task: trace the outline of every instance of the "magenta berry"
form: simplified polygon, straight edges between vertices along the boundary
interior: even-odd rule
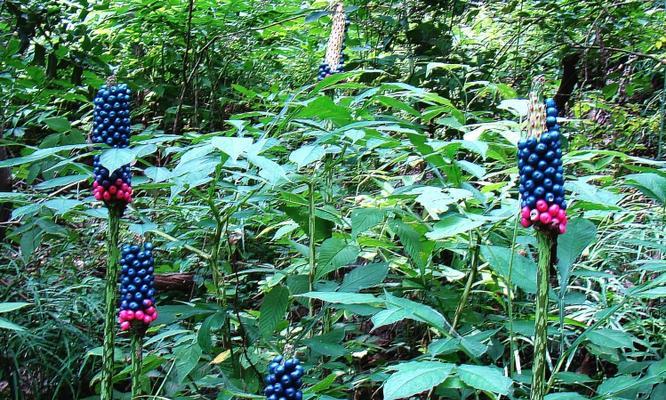
[[[120,285],[120,310],[118,314],[118,319],[121,330],[127,330],[133,327],[144,329],[157,318],[158,313],[155,307],[154,270],[153,245],[147,241],[142,248],[137,245],[126,245],[122,247]]]

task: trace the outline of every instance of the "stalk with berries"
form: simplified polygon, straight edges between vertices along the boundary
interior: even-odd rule
[[[543,83],[543,77],[539,77],[534,80],[532,89],[529,95],[527,137],[520,140],[518,144],[518,162],[520,177],[521,210],[520,220],[523,227],[535,227],[537,241],[538,261],[536,274],[537,282],[534,349],[533,354],[531,400],[543,400],[546,394],[546,383],[545,379],[546,365],[549,277],[557,235],[566,233],[567,221],[567,205],[564,195],[564,170],[563,172],[560,127],[557,123],[558,111],[554,99],[548,99],[543,103],[538,99]]]
[[[285,360],[283,356],[277,355],[271,362],[268,367],[269,372],[265,379],[265,384],[264,393],[267,400],[302,400],[303,396],[301,389],[302,387],[302,378],[304,373],[304,369],[297,357]]]
[[[143,337],[149,325],[156,319],[158,315],[155,305],[153,244],[147,241],[142,247],[138,245],[125,245],[122,250],[120,262],[121,267],[120,284],[120,303],[118,315],[118,322],[122,331],[129,331],[132,336],[131,340],[132,378],[132,398],[140,395],[141,387],[142,351]]]
[[[344,60],[345,38],[350,24],[350,20],[346,16],[342,2],[337,2],[332,7],[332,28],[326,50],[325,58],[319,68],[318,79],[321,80],[336,73],[344,72]]]
[[[124,166],[114,171],[110,171],[102,165],[100,155],[95,155],[93,162],[93,195],[98,200],[103,201],[109,212],[107,240],[107,262],[105,296],[105,312],[103,350],[103,366],[101,388],[101,399],[106,400],[111,400],[113,395],[114,348],[115,336],[114,328],[116,301],[116,286],[118,278],[118,262],[119,258],[118,239],[120,219],[126,207],[132,200],[131,173],[129,165]],[[94,99],[92,142],[116,148],[125,148],[129,146],[130,128],[130,109],[131,91],[123,84],[116,84],[115,77],[110,77],[105,85],[101,87]]]

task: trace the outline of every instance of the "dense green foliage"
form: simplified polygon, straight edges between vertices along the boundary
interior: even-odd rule
[[[140,234],[154,243],[159,316],[146,335],[142,392],[159,398],[224,399],[260,398],[266,365],[276,354],[298,355],[305,365],[304,399],[527,399],[530,392],[535,309],[537,243],[533,230],[520,227],[515,153],[524,117],[523,103],[533,76],[546,76],[545,95],[554,96],[563,111],[569,228],[559,239],[551,279],[547,367],[549,399],[666,399],[666,273],[666,163],[657,160],[663,118],[666,53],[666,5],[661,2],[572,0],[498,1],[430,0],[348,1],[347,72],[316,81],[330,26],[327,1],[89,0],[58,1],[8,0],[0,3],[0,218],[0,265],[0,398],[97,398],[100,384],[108,212],[91,194],[93,156],[99,153],[109,169],[131,162],[135,200],[121,219],[121,242],[134,242]],[[94,94],[111,73],[133,90],[131,148],[96,151],[89,144]],[[130,336],[118,333],[115,389],[129,399]]]

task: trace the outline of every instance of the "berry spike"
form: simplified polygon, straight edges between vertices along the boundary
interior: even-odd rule
[[[131,91],[125,84],[102,85],[93,101],[94,105],[93,119],[92,142],[96,144],[104,144],[116,148],[124,148],[129,146],[129,139],[131,134],[130,119],[130,111]]]
[[[547,99],[543,104],[538,101],[538,91],[533,90],[530,94],[528,108],[528,122],[527,137],[520,140],[518,144],[518,162],[520,178],[521,211],[520,220],[522,226],[527,228],[533,226],[539,230],[561,234],[566,232],[567,220],[566,211],[567,205],[565,199],[560,127],[557,123],[558,111],[554,99]],[[539,82],[537,77],[537,87]]]
[[[120,300],[118,318],[121,330],[126,331],[132,327],[144,331],[158,316],[155,303],[154,272],[153,244],[147,241],[142,248],[138,245],[123,245],[120,262],[121,267],[120,282]]]
[[[345,45],[344,43],[347,31],[351,21],[346,16],[343,4],[341,1],[332,5],[332,27],[323,63],[319,66],[318,79],[321,80],[336,73],[344,72],[344,53]]]
[[[302,379],[304,373],[304,369],[298,358],[285,359],[282,355],[278,355],[268,364],[268,373],[264,379],[265,383],[264,394],[267,400],[279,400],[283,399],[290,400],[302,400],[303,396],[301,389],[303,384]]]

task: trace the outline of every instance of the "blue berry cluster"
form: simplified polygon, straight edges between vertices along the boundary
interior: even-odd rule
[[[103,85],[98,92],[94,99],[94,113],[93,111],[94,122],[92,134],[92,139],[93,143],[104,143],[115,148],[124,148],[129,146],[130,130],[130,111],[129,107],[131,96],[131,90],[124,84],[120,84],[109,87]]]
[[[560,127],[557,123],[558,112],[554,99],[547,99],[545,103],[546,109],[546,123],[547,131],[537,137],[530,137],[526,139],[521,139],[518,144],[518,163],[520,175],[519,191],[521,195],[521,224],[526,227],[536,224],[542,228],[547,228],[563,234],[566,230],[566,211],[567,205],[565,199],[563,167],[561,158],[562,156]]]
[[[269,373],[265,378],[266,385],[264,390],[267,400],[302,400],[303,396],[301,389],[302,385],[302,377],[304,373],[304,369],[297,358],[285,360],[282,356],[278,355],[272,361],[269,365]]]
[[[139,245],[123,245],[120,263],[121,267],[120,284],[120,310],[118,316],[121,330],[128,330],[131,326],[146,327],[159,316],[155,307],[154,271],[153,246],[151,242],[145,242],[142,249]]]
[[[128,147],[130,134],[130,112],[129,108],[131,92],[126,84],[109,86],[103,85],[95,97],[94,102],[92,142],[96,143],[105,144],[115,148],[123,148]],[[123,207],[132,201],[131,174],[130,166],[126,165],[111,173],[100,164],[100,155],[95,155],[93,161],[93,171],[95,180],[93,184],[93,193],[96,199],[104,201],[108,205],[119,205]]]

